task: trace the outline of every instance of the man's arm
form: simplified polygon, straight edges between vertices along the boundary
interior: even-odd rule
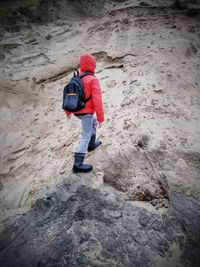
[[[68,120],[69,119],[71,118],[71,112],[64,110],[64,111]]]
[[[100,85],[98,79],[94,78],[96,79],[92,79],[91,84],[92,101],[94,106],[97,118],[97,120],[99,123],[100,125],[104,120],[104,114],[102,100],[102,95]]]

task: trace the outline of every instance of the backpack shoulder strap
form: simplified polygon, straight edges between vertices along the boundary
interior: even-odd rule
[[[95,76],[94,73],[90,72],[85,72],[80,75],[78,76],[81,78],[85,76],[90,75]],[[86,100],[85,98],[86,103],[92,98],[91,94]]]
[[[94,76],[94,73],[90,72],[85,72],[79,75],[80,79],[81,78],[85,76],[90,75]]]
[[[86,104],[91,98],[92,100],[92,98],[91,94],[86,100],[85,98]]]

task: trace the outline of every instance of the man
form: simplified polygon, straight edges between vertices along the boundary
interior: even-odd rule
[[[73,167],[73,173],[82,172],[90,172],[93,168],[93,166],[89,164],[84,164],[84,159],[87,151],[91,151],[101,145],[101,141],[96,141],[96,136],[97,122],[99,123],[99,127],[101,126],[104,120],[104,116],[101,90],[98,79],[93,75],[87,75],[82,77],[82,81],[85,95],[85,99],[90,98],[87,102],[85,108],[77,112],[74,112],[74,115],[81,120],[82,128],[82,133],[80,142],[75,154],[75,159]],[[80,68],[81,74],[85,72],[90,72],[94,74],[96,66],[96,61],[94,57],[89,53],[81,54],[80,61]],[[65,111],[68,119],[72,118],[71,117],[71,112]]]

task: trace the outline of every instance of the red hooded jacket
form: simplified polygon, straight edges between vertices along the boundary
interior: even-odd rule
[[[100,85],[98,80],[95,76],[91,75],[87,75],[82,78],[83,85],[85,94],[85,97],[88,98],[91,96],[91,99],[86,103],[86,107],[78,112],[74,112],[74,114],[79,114],[88,113],[92,114],[96,113],[98,123],[99,122],[100,123],[104,121],[104,114],[103,110],[102,97]],[[85,53],[87,54],[82,54],[80,58],[80,71],[83,72],[90,72],[94,73],[95,71],[96,65],[96,61],[94,57],[90,54]],[[70,114],[70,112],[66,111],[65,112],[66,114]]]

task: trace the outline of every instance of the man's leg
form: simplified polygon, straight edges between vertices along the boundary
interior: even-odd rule
[[[89,144],[93,129],[93,115],[91,114],[86,114],[88,115],[79,116],[80,120],[81,118],[82,129],[82,133],[80,142],[76,152],[79,153],[85,153],[87,152],[88,144]]]
[[[84,158],[87,151],[89,142],[91,137],[92,131],[93,120],[93,116],[91,114],[87,114],[80,117],[82,126],[82,133],[80,142],[75,154],[75,160],[73,168],[73,172],[77,173],[78,172],[88,172],[92,170],[92,165],[87,164],[83,164]]]
[[[96,137],[97,125],[98,125],[97,121],[96,116],[93,116],[92,131],[92,133],[90,141],[88,146],[88,150],[89,152],[93,150],[98,147],[98,146],[102,144],[103,143],[99,140],[96,141]]]
[[[96,134],[97,128],[98,125],[97,120],[95,115],[93,115],[93,119],[92,130],[92,135],[95,134]]]

